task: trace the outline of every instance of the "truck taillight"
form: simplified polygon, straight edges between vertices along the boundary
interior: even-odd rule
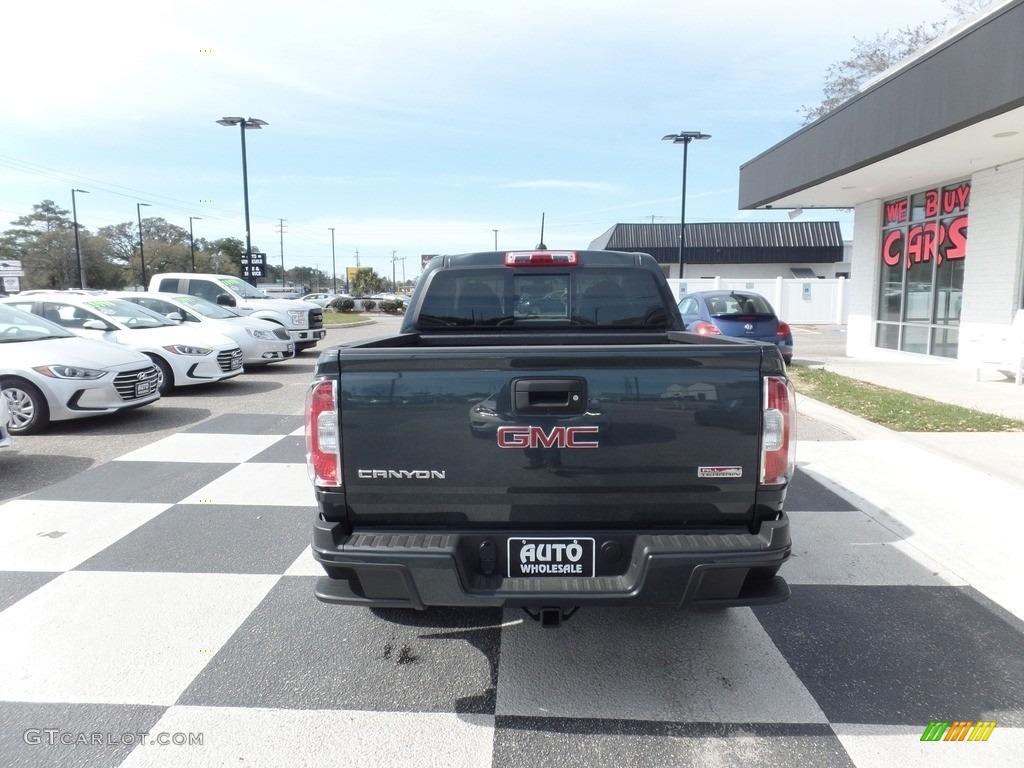
[[[695,322],[692,327],[687,330],[700,335],[720,335],[720,331],[716,326],[706,321],[700,320]]]
[[[306,410],[305,437],[308,474],[314,484],[320,486],[341,486],[340,464],[341,463],[339,425],[336,403],[336,383],[332,380],[320,380],[313,382],[306,395]]]
[[[764,408],[762,418],[761,485],[781,485],[787,483],[792,477],[795,468],[796,422],[795,394],[791,383],[786,378],[779,376],[766,376],[764,382]]]
[[[574,251],[515,251],[505,253],[505,266],[514,267],[574,266],[578,266],[578,253]]]

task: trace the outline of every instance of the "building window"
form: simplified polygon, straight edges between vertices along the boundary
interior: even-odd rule
[[[945,357],[956,357],[966,254],[970,182],[962,181],[942,187],[933,188],[886,201],[884,205],[876,341],[878,347]]]

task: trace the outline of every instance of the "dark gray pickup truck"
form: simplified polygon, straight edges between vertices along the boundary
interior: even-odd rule
[[[557,626],[579,606],[654,605],[721,607],[781,602],[790,588],[777,573],[792,549],[783,502],[794,465],[796,402],[778,349],[772,345],[686,333],[662,270],[649,255],[616,252],[535,250],[434,257],[423,271],[399,334],[330,348],[321,353],[306,402],[307,460],[319,507],[314,525],[313,554],[326,572],[314,590],[320,601],[372,607],[521,606],[546,626]]]

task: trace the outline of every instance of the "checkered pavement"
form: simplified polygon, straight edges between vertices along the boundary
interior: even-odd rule
[[[790,600],[777,606],[710,612],[639,609],[583,609],[558,630],[544,630],[516,610],[373,611],[320,604],[311,595],[319,570],[307,550],[316,505],[305,472],[299,416],[222,415],[0,507],[0,765],[47,766],[866,766],[1021,765],[1024,759],[1024,626],[937,561],[908,546],[899,526],[872,511],[864,511],[806,474],[798,474],[787,503],[794,525],[795,551],[782,572],[794,589]],[[935,720],[996,720],[999,726],[985,743],[921,743],[924,726]]]

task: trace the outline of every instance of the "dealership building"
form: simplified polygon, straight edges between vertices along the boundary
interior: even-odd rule
[[[802,209],[842,208],[854,210],[848,305],[848,355],[863,357],[922,355],[972,360],[982,340],[1006,333],[1016,311],[1024,306],[1024,0],[999,1],[868,84],[855,97],[743,165],[740,170],[740,207],[744,209],[789,209],[795,217]]]

